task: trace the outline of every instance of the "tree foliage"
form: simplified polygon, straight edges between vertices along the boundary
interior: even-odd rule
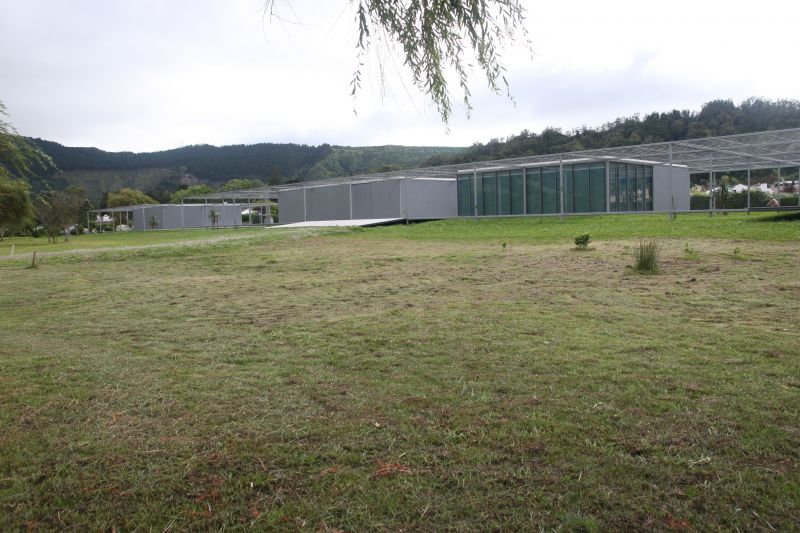
[[[59,234],[63,234],[66,242],[71,227],[78,224],[85,212],[90,206],[83,189],[79,187],[70,187],[65,190],[46,193],[39,196],[34,203],[38,220],[44,228],[50,242],[54,242]]]
[[[716,100],[704,104],[699,112],[674,110],[660,113],[656,112],[641,117],[637,115],[617,119],[598,128],[582,127],[566,132],[556,128],[548,128],[537,134],[526,130],[505,139],[493,139],[485,144],[477,143],[465,152],[452,156],[433,156],[425,164],[433,165],[459,163],[590,149],[602,148],[723,135],[800,127],[800,100],[780,100],[774,101],[758,98],[750,98],[737,105],[729,100]]]
[[[0,175],[0,241],[2,241],[6,233],[12,233],[17,231],[27,225],[32,221],[34,213],[33,206],[30,197],[29,186],[24,180],[18,179],[12,179]]]
[[[215,192],[211,186],[204,184],[196,185],[178,191],[172,194],[168,202],[175,204],[180,203],[185,197],[208,194]]]
[[[17,231],[32,221],[34,213],[33,205],[30,198],[30,189],[26,177],[36,172],[45,172],[53,167],[51,159],[26,139],[18,134],[11,124],[3,118],[7,115],[5,105],[0,101],[0,240],[4,238],[5,233]]]
[[[109,193],[106,202],[107,207],[116,207],[132,205],[147,204],[158,204],[158,202],[143,192],[139,190],[128,188],[124,188],[119,191]]]
[[[525,25],[525,10],[521,0],[350,0],[355,6],[358,36],[357,47],[357,65],[351,83],[351,94],[355,97],[361,87],[362,69],[371,51],[375,51],[379,62],[383,61],[383,54],[393,52],[395,46],[399,47],[406,67],[410,72],[414,85],[431,99],[445,124],[450,120],[453,103],[447,75],[455,73],[468,116],[471,109],[469,80],[471,61],[484,73],[490,89],[498,93],[503,88],[511,95],[500,53],[504,47],[522,40],[530,48]],[[265,10],[275,16],[275,0],[267,0]],[[381,77],[385,70],[380,67]]]
[[[260,179],[256,178],[238,178],[227,181],[218,191],[224,192],[259,188],[264,186],[264,182]]]
[[[21,178],[31,174],[44,172],[53,167],[52,160],[36,146],[32,144],[25,138],[19,135],[10,123],[2,118],[8,115],[4,104],[0,101],[0,176]]]

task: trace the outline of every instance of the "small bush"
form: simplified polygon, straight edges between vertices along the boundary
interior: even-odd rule
[[[660,245],[655,241],[640,241],[634,249],[634,262],[633,269],[642,273],[656,273],[659,269],[659,259]]]
[[[581,250],[586,250],[588,246],[591,241],[591,238],[589,234],[584,234],[575,237],[574,242],[576,246],[576,249]]]
[[[686,243],[685,244],[684,251],[686,259],[692,260],[696,260],[699,259],[699,251],[691,247],[688,242]]]

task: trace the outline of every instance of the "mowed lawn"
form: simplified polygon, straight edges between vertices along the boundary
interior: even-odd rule
[[[31,270],[24,259],[0,260],[0,530],[151,530],[246,529],[327,531],[648,530],[797,530],[800,517],[800,221],[795,217],[681,215],[673,222],[662,216],[463,220],[359,230],[256,230],[238,239],[132,249],[115,247],[86,253],[46,256]],[[655,236],[662,245],[661,273],[641,276],[627,269],[639,236]],[[595,236],[589,252],[573,251],[572,237],[587,232]]]

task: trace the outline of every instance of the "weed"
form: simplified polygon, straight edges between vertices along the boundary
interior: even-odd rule
[[[691,247],[687,241],[684,246],[684,255],[687,260],[698,260],[700,256],[699,251]]]
[[[634,262],[633,269],[638,272],[643,273],[656,273],[659,269],[659,258],[660,246],[657,241],[640,241],[634,249]]]

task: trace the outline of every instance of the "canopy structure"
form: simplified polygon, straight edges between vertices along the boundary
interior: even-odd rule
[[[216,192],[203,195],[186,196],[183,200],[196,201],[206,201],[210,200],[239,202],[244,201],[252,203],[259,202],[268,202],[271,200],[277,200],[277,192],[274,191],[274,187],[261,187],[263,188],[248,189],[232,191]]]

